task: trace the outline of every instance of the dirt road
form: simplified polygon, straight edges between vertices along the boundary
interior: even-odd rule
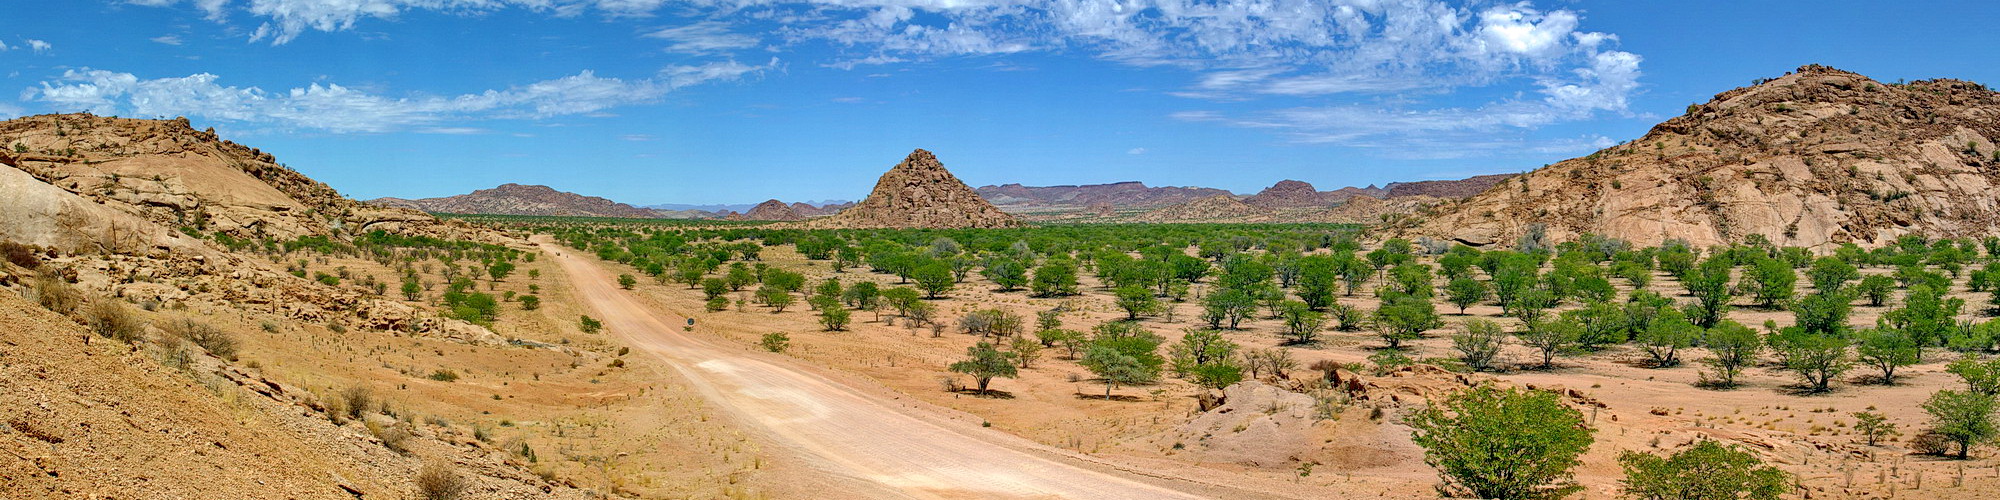
[[[884,395],[843,384],[779,356],[715,346],[681,333],[685,318],[653,309],[615,285],[615,275],[594,259],[540,236],[537,240],[554,254],[573,281],[578,295],[601,316],[609,331],[646,353],[662,358],[682,373],[717,405],[782,446],[792,447],[827,471],[862,481],[879,491],[861,492],[860,496],[900,495],[913,498],[1027,498],[1150,499],[1203,498],[1180,490],[1212,492],[1212,487],[1157,478],[1132,477],[1011,435],[933,415],[920,404],[894,401]]]

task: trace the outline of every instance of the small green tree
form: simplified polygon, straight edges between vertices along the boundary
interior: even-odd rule
[[[1860,361],[1880,371],[1879,381],[1886,385],[1894,385],[1897,368],[1919,363],[1918,349],[1913,339],[1904,331],[1891,328],[1871,328],[1855,332],[1856,341],[1855,345],[1856,355]]]
[[[1881,438],[1900,435],[1895,424],[1888,421],[1886,416],[1878,413],[1863,411],[1850,414],[1856,421],[1853,427],[1854,431],[1862,435],[1867,446],[1875,446]]]
[[[1453,348],[1460,353],[1460,358],[1468,368],[1477,371],[1488,370],[1504,346],[1505,334],[1502,328],[1495,322],[1483,319],[1469,319],[1460,325],[1459,331],[1452,335]]]
[[[1553,358],[1558,354],[1570,351],[1576,347],[1583,332],[1581,326],[1569,321],[1558,319],[1527,325],[1522,331],[1514,334],[1522,344],[1535,349],[1541,356],[1542,361],[1540,367],[1546,369],[1553,367]]]
[[[951,371],[970,375],[976,380],[978,393],[987,394],[990,381],[997,377],[1015,378],[1019,373],[1015,362],[1017,354],[998,350],[993,344],[982,341],[968,348],[967,353],[968,359],[953,363],[948,367]]]
[[[1441,326],[1441,321],[1430,301],[1423,297],[1401,294],[1392,294],[1385,298],[1373,317],[1373,322],[1378,333],[1392,349],[1400,348],[1402,341],[1419,339],[1424,332]]]
[[[1411,415],[1405,422],[1416,430],[1411,438],[1425,450],[1425,462],[1440,471],[1447,482],[1442,489],[1479,498],[1498,499],[1561,498],[1581,489],[1573,480],[1572,469],[1580,463],[1580,457],[1593,441],[1593,430],[1586,425],[1580,412],[1562,404],[1555,393],[1496,387],[1484,384],[1452,395]]]
[[[636,278],[629,274],[622,274],[617,277],[617,282],[620,287],[627,290],[633,289],[637,282]]]
[[[603,326],[600,321],[586,315],[579,317],[579,327],[582,332],[587,333],[596,333],[601,330]]]
[[[911,279],[915,280],[919,289],[923,290],[925,298],[936,299],[948,293],[955,287],[956,279],[949,265],[941,261],[933,261],[918,267],[911,275]]]
[[[1239,348],[1238,344],[1223,337],[1220,330],[1192,328],[1185,331],[1181,341],[1169,347],[1169,363],[1173,372],[1184,377],[1191,376],[1201,365],[1228,364]]]
[[[1318,333],[1327,324],[1327,318],[1325,313],[1312,310],[1306,303],[1299,301],[1284,301],[1280,306],[1279,316],[1285,323],[1285,333],[1288,338],[1287,343],[1294,344],[1310,344],[1316,342]]]
[[[1755,364],[1757,355],[1763,347],[1763,339],[1755,330],[1734,321],[1724,320],[1709,330],[1707,337],[1707,347],[1713,356],[1705,361],[1713,368],[1718,379],[1716,384],[1722,387],[1732,387],[1736,385],[1735,379],[1743,367]]]
[[[1119,385],[1131,385],[1151,380],[1143,363],[1136,358],[1109,346],[1099,345],[1090,348],[1082,361],[1084,366],[1103,380],[1106,386],[1105,399],[1110,400],[1112,391]]]
[[[1151,289],[1134,285],[1129,285],[1117,288],[1114,292],[1116,305],[1127,313],[1127,320],[1136,320],[1143,315],[1149,315],[1160,309],[1161,305]]]
[[[1981,361],[1974,355],[1968,354],[1962,358],[1954,361],[1947,366],[1947,372],[1959,376],[1966,385],[1968,391],[1988,395],[2000,394],[2000,359]]]
[[[540,306],[540,298],[535,295],[525,295],[518,298],[523,310],[537,310]]]
[[[408,300],[412,301],[419,300],[423,290],[421,285],[416,279],[408,279],[402,283],[400,290]]]
[[[1852,368],[1853,364],[1847,352],[1849,340],[1841,336],[1810,333],[1802,329],[1794,327],[1783,329],[1768,338],[1768,342],[1786,370],[1793,372],[1805,382],[1807,392],[1818,393],[1827,391],[1832,380]]]
[[[821,307],[819,314],[819,321],[825,330],[830,331],[841,331],[845,330],[851,318],[851,311],[838,306],[834,305],[831,307]]]
[[[1948,390],[1939,390],[1921,406],[1931,417],[1932,431],[1958,446],[1957,459],[1968,459],[1970,448],[1993,440],[1996,435],[2000,435],[2000,426],[1996,426],[1994,396],[1973,392]]]
[[[1460,314],[1463,315],[1468,307],[1486,300],[1490,295],[1488,288],[1482,281],[1468,277],[1460,277],[1449,282],[1446,287],[1446,295],[1449,302],[1458,307]]]
[[[1745,284],[1750,285],[1742,288],[1750,290],[1752,296],[1760,307],[1773,308],[1790,300],[1794,295],[1797,276],[1793,268],[1783,260],[1775,259],[1762,259],[1749,266],[1745,274]]]
[[[1894,289],[1895,283],[1893,278],[1881,275],[1870,275],[1862,278],[1856,287],[1857,291],[1869,301],[1869,306],[1878,307],[1884,306]]]
[[[1618,460],[1627,477],[1622,481],[1624,494],[1643,500],[1776,500],[1790,488],[1791,475],[1775,467],[1766,465],[1753,454],[1733,446],[1726,446],[1704,439],[1693,446],[1666,457],[1648,453],[1624,451]]]
[[[1817,293],[1824,294],[1833,294],[1842,292],[1849,282],[1861,277],[1854,266],[1844,260],[1830,256],[1816,259],[1808,272],[1810,278]]]
[[[1685,316],[1672,309],[1666,309],[1645,329],[1639,332],[1636,339],[1652,359],[1654,368],[1672,367],[1679,364],[1678,352],[1689,347],[1699,338],[1702,330],[1686,320]]]
[[[1078,291],[1078,286],[1075,266],[1067,262],[1056,261],[1048,263],[1034,270],[1030,286],[1031,292],[1038,297],[1046,297],[1075,295]]]

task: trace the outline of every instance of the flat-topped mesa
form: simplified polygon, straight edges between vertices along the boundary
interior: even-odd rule
[[[807,226],[819,228],[1004,228],[1019,227],[1023,224],[1016,218],[999,210],[950,173],[929,150],[916,149],[901,162],[882,175],[870,195],[856,205],[830,217],[810,221]]]

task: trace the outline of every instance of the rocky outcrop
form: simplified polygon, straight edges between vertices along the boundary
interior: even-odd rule
[[[1469,243],[1509,243],[1538,223],[1557,240],[1591,232],[1652,246],[1672,237],[1702,246],[1738,241],[1755,233],[1778,244],[1823,249],[1846,243],[1875,246],[1909,233],[1935,237],[1978,237],[2000,234],[2000,94],[1973,82],[1945,79],[1888,85],[1854,73],[1814,65],[1756,85],[1727,91],[1660,124],[1639,139],[1512,178],[1469,199],[1440,208],[1437,214],[1391,230],[1395,233],[1450,238]]]
[[[1162,208],[1147,212],[1134,217],[1134,222],[1169,223],[1210,223],[1265,222],[1270,220],[1277,212],[1272,209],[1250,205],[1229,195],[1217,195],[1186,203]]]
[[[1301,181],[1287,179],[1280,181],[1254,195],[1244,199],[1244,203],[1253,206],[1273,209],[1319,207],[1329,204],[1311,184]]]
[[[409,200],[397,198],[381,198],[368,202],[379,205],[402,207],[437,213],[630,218],[654,218],[660,215],[656,212],[598,197],[587,196],[556,190],[547,186],[508,183],[489,189],[477,190],[465,195]]]
[[[1381,194],[1369,195],[1381,198],[1396,198],[1412,196],[1426,196],[1438,198],[1463,198],[1473,196],[1519,174],[1491,174],[1456,180],[1441,180],[1406,182],[1393,182],[1388,184]]]
[[[808,221],[808,227],[821,228],[999,228],[1018,227],[1023,224],[1016,218],[999,210],[950,173],[929,150],[917,149],[904,160],[882,175],[871,194],[856,205],[833,216]]]
[[[793,206],[772,198],[757,205],[743,215],[742,220],[761,221],[795,221],[803,219]]]

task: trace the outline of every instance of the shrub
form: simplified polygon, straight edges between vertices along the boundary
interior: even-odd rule
[[[418,488],[418,497],[425,500],[455,500],[461,497],[468,486],[467,482],[452,469],[450,465],[442,461],[432,461],[426,463],[419,472],[415,480]]]
[[[454,382],[461,377],[455,371],[448,369],[437,369],[426,377],[432,380],[446,382]]]
[[[114,299],[104,298],[92,302],[91,306],[86,312],[87,322],[93,331],[103,337],[118,340],[129,344],[141,340],[145,323],[123,303]]]
[[[35,255],[35,250],[31,247],[10,241],[0,241],[0,256],[4,256],[6,261],[23,268],[32,270],[38,268],[41,260]]]
[[[169,321],[163,328],[173,338],[182,339],[201,347],[214,356],[233,361],[237,359],[238,349],[237,341],[233,336],[210,324],[185,317]]]
[[[1765,465],[1754,455],[1733,446],[1725,446],[1709,440],[1703,440],[1693,446],[1665,457],[1647,453],[1627,451],[1620,455],[1619,462],[1627,477],[1622,482],[1625,495],[1645,500],[1734,500],[1738,499],[1775,500],[1789,488],[1790,475],[1776,468]]]
[[[582,315],[579,320],[579,329],[585,333],[596,333],[602,330],[603,325],[600,321],[586,315]]]
[[[1405,422],[1416,430],[1412,439],[1425,449],[1425,462],[1443,472],[1447,490],[1457,490],[1481,498],[1505,499],[1558,498],[1581,489],[1572,479],[1572,469],[1580,463],[1579,456],[1593,443],[1593,430],[1586,426],[1580,412],[1561,403],[1555,393],[1507,388],[1503,390],[1486,383],[1454,394],[1413,414]]]
[[[760,346],[769,352],[778,353],[784,352],[789,347],[789,339],[788,335],[782,332],[774,332],[763,335],[760,341]]]
[[[1493,321],[1482,319],[1470,319],[1463,323],[1459,332],[1452,335],[1453,348],[1460,353],[1460,358],[1467,367],[1476,371],[1488,369],[1503,348],[1506,335],[1500,326]]]
[[[51,311],[65,315],[75,312],[82,302],[82,295],[71,286],[52,274],[44,274],[37,277],[33,282],[30,289],[31,294],[38,304]]]
[[[369,413],[374,399],[372,392],[368,387],[358,385],[349,388],[342,392],[340,400],[345,414],[352,419],[359,419],[365,414]]]
[[[407,441],[412,435],[404,426],[398,423],[381,424],[373,421],[368,421],[363,424],[371,434],[381,441],[386,448],[399,454],[408,454]]]

